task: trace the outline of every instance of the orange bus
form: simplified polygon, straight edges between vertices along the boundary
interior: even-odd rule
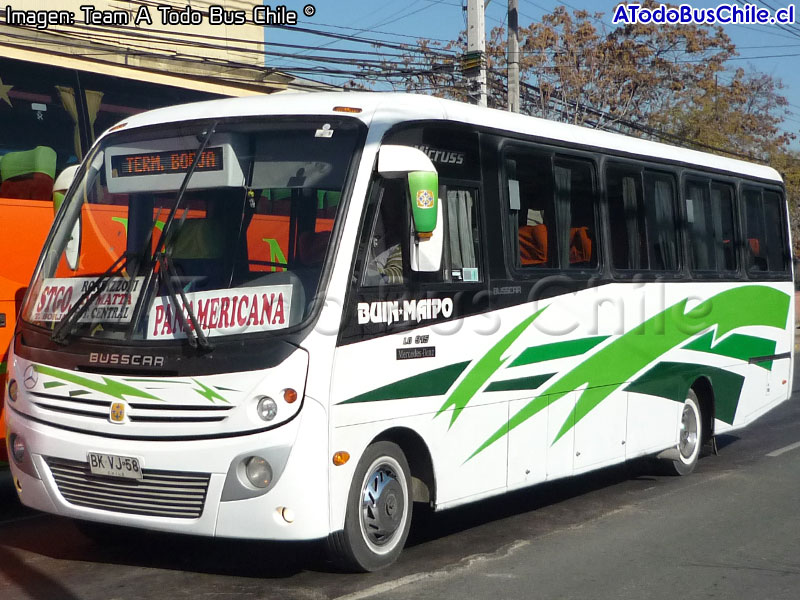
[[[0,237],[0,385],[6,385],[7,350],[15,325],[17,311],[54,217],[53,186],[58,175],[67,167],[79,163],[98,134],[128,117],[153,108],[221,97],[217,94],[104,75],[98,73],[0,57],[0,229],[3,233]],[[83,223],[96,222],[98,229],[97,241],[111,239],[126,224],[122,207],[97,207]],[[4,394],[0,394],[0,469],[7,463],[2,401]],[[247,92],[231,87],[228,95],[240,95]]]

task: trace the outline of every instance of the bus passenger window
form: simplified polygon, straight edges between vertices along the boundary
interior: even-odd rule
[[[512,234],[516,241],[516,258],[519,266],[525,268],[556,267],[555,238],[555,212],[553,196],[552,171],[550,157],[543,154],[516,151],[507,155],[505,162],[509,203],[509,223]]]
[[[691,249],[692,267],[694,271],[716,272],[723,271],[731,272],[736,270],[736,240],[733,217],[733,189],[730,185],[702,180],[693,180],[686,183],[685,203],[688,232]]]
[[[764,250],[766,245],[765,240],[763,207],[760,190],[748,189],[744,192],[746,237],[747,241],[746,249],[747,255],[747,268],[749,272],[768,271],[767,256]]]
[[[788,272],[790,254],[785,234],[786,229],[785,220],[785,209],[781,197],[778,193],[765,190],[763,196],[764,202],[765,224],[766,237],[769,241],[767,251],[769,270],[775,272]]]
[[[715,271],[717,266],[715,247],[714,222],[711,213],[711,204],[709,198],[708,181],[703,182],[688,182],[686,186],[685,206],[691,249],[692,266],[695,271]]]
[[[650,264],[651,268],[658,271],[676,271],[679,267],[678,257],[677,226],[675,215],[675,188],[672,176],[649,172],[645,172],[645,200],[648,211],[647,216],[647,230]]]
[[[743,194],[745,222],[746,252],[748,257],[747,264],[748,273],[763,271],[782,272],[788,271],[788,245],[783,232],[785,228],[784,206],[779,194],[775,192],[752,188],[746,188]]]
[[[606,184],[608,197],[609,225],[613,268],[621,270],[639,270],[648,268],[648,262],[645,217],[641,176],[641,170],[618,167],[610,167],[606,172]]]

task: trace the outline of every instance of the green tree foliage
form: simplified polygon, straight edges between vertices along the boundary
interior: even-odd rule
[[[771,165],[779,171],[783,177],[789,202],[789,206],[790,218],[792,226],[792,236],[795,257],[800,257],[800,152],[786,150],[775,153]]]

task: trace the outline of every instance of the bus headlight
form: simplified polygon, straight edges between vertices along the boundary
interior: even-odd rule
[[[277,403],[271,397],[265,396],[259,399],[257,407],[257,411],[258,415],[263,421],[270,422],[276,417],[278,410]]]
[[[266,488],[271,483],[273,475],[271,466],[268,461],[263,458],[256,456],[252,456],[246,460],[245,467],[245,473],[248,480],[255,488]]]

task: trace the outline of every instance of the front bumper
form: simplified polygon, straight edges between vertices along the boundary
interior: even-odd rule
[[[10,431],[24,438],[28,451],[22,465],[10,460],[12,473],[17,482],[21,501],[29,507],[71,518],[194,535],[277,540],[299,540],[325,537],[329,532],[327,453],[327,421],[324,407],[307,397],[299,416],[283,426],[261,434],[212,440],[188,441],[146,441],[118,440],[68,431],[32,421],[12,409],[6,411]],[[151,503],[131,482],[101,478],[103,484],[122,484],[115,494],[80,475],[59,473],[57,464],[85,465],[88,452],[137,457],[144,467],[146,482],[151,471],[207,476],[207,484],[199,516],[167,516],[155,506],[179,503],[180,493],[169,489],[155,493]],[[235,463],[252,454],[274,461],[275,480],[265,492],[231,493],[231,478],[236,476]],[[97,500],[111,497],[112,507]]]

